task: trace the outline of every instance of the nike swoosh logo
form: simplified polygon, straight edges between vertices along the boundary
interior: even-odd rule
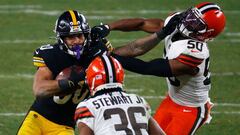
[[[195,53],[196,52],[200,52],[196,50],[191,50],[191,52]]]
[[[193,111],[189,110],[183,109],[183,112],[191,112]]]

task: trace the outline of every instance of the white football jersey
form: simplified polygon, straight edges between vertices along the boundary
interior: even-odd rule
[[[209,60],[209,50],[206,42],[196,41],[198,40],[189,39],[179,40],[173,41],[173,38],[177,30],[165,38],[165,46],[164,57],[168,59],[177,59],[178,61],[193,67],[198,67],[199,71],[197,75],[193,76],[189,75],[184,75],[176,77],[171,77],[167,78],[167,82],[169,91],[169,95],[173,101],[181,105],[188,106],[197,107],[207,102],[209,98],[209,91],[211,86],[210,83]],[[165,20],[168,21],[170,17]]]
[[[81,122],[85,123],[88,127],[92,129],[95,135],[125,135],[129,134],[136,135],[148,135],[148,123],[150,116],[151,118],[150,112],[150,108],[146,101],[141,97],[134,94],[127,94],[123,92],[114,92],[111,94],[104,94],[94,97],[87,99],[79,104],[76,109],[75,118],[77,120],[77,124]]]

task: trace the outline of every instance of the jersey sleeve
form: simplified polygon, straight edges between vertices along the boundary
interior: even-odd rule
[[[35,50],[33,56],[33,65],[37,67],[45,67],[46,65],[44,60],[41,54],[43,52],[39,49],[41,48],[39,48]]]
[[[93,114],[87,106],[86,101],[85,103],[84,101],[80,103],[77,107],[75,112],[74,119],[75,120],[77,125],[81,122],[85,124],[90,128],[93,130],[94,120],[94,116]]]
[[[202,63],[204,59],[199,58],[183,53],[181,54],[175,59],[182,63],[189,66],[194,67],[196,67]]]
[[[202,47],[203,46],[201,49],[193,48],[190,46],[189,45],[189,40],[184,40],[180,41],[177,41],[173,43],[172,42],[171,48],[168,53],[168,58],[171,59],[175,59],[184,64],[192,67],[196,67],[202,63],[206,57],[205,52],[206,54],[206,51],[205,46],[207,45],[202,43]]]

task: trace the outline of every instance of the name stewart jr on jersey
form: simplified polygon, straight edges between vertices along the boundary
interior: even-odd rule
[[[123,104],[133,104],[137,103],[138,104],[142,104],[143,102],[143,100],[138,96],[136,96],[137,100],[134,101],[134,103],[130,96],[122,96],[122,95],[120,96],[116,95],[118,96],[113,96],[101,98],[97,99],[92,101],[92,103],[96,109],[98,109],[102,107],[103,106],[109,106]]]

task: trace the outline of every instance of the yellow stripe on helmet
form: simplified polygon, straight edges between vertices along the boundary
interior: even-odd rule
[[[69,10],[69,12],[71,16],[73,24],[73,27],[76,28],[78,24],[77,25],[77,20],[75,14],[73,10]]]

